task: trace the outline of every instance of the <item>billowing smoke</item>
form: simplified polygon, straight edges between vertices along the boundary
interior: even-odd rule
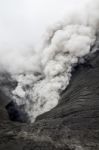
[[[12,51],[6,48],[5,51],[0,51],[1,60],[0,61],[1,71],[9,71],[13,78],[17,80],[18,84],[15,90],[12,91],[13,96],[13,100],[19,105],[21,105],[28,114],[32,122],[34,121],[37,116],[54,108],[58,103],[60,96],[60,94],[69,84],[71,77],[72,68],[78,63],[78,61],[86,55],[93,52],[90,52],[91,47],[94,45],[96,38],[96,33],[98,29],[99,23],[99,4],[98,0],[87,0],[84,4],[77,7],[73,8],[73,11],[68,12],[62,20],[54,24],[48,28],[44,36],[43,42],[39,49],[28,49],[28,48],[12,50]]]

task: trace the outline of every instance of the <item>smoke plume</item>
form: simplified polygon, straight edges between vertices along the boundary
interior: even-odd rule
[[[54,108],[58,103],[60,97],[60,93],[65,89],[66,89],[69,84],[72,75],[71,73],[74,66],[78,63],[80,59],[84,61],[84,56],[93,52],[89,51],[94,44],[96,40],[96,34],[98,30],[99,22],[99,4],[98,0],[87,0],[84,4],[72,7],[72,11],[68,11],[65,15],[65,17],[48,28],[43,37],[42,41],[42,45],[37,49],[31,49],[25,48],[20,50],[20,49],[10,50],[6,48],[2,51],[0,49],[0,64],[1,72],[6,71],[10,72],[12,77],[17,80],[18,84],[16,88],[12,92],[13,96],[13,100],[19,105],[23,107],[25,112],[27,112],[32,122],[34,122],[37,116]]]

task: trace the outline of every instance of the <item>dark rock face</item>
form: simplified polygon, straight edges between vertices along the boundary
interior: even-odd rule
[[[13,102],[12,98],[12,94],[11,91],[15,89],[14,88],[17,86],[17,82],[13,79],[11,78],[10,74],[6,72],[7,73],[0,73],[0,121],[3,120],[7,120],[9,119],[13,121],[21,122],[24,123],[22,122],[26,122],[28,121],[28,117],[26,113],[14,102]]]
[[[23,111],[21,109],[15,102],[11,101],[6,107],[6,109],[8,113],[10,120],[18,122],[25,123],[28,121],[28,117],[26,113]]]
[[[73,75],[70,84],[67,89],[62,92],[64,93],[61,93],[61,98],[59,103],[57,107],[56,107],[52,110],[46,113],[39,116],[34,124],[23,124],[10,122],[6,120],[4,121],[0,121],[0,150],[35,150],[99,150],[99,52],[98,52],[89,57],[88,59],[88,63],[80,65],[76,67],[76,71],[73,72]]]
[[[7,104],[11,102],[12,101],[11,94],[11,90],[15,88],[17,84],[11,77],[8,73],[0,73],[0,123],[2,119],[5,120],[3,119],[7,120],[8,118],[8,114],[5,108]]]

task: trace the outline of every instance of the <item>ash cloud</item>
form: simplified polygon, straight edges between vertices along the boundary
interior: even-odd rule
[[[18,84],[15,90],[12,91],[14,101],[19,105],[23,105],[24,109],[28,114],[32,122],[36,120],[34,119],[39,115],[54,108],[58,103],[60,97],[60,93],[68,86],[71,77],[71,73],[74,65],[78,63],[79,59],[92,52],[89,51],[94,44],[96,39],[96,34],[98,30],[99,22],[99,4],[98,0],[93,0],[81,1],[77,6],[71,1],[71,6],[64,18],[50,26],[47,30],[44,35],[41,43],[38,42],[39,48],[29,49],[25,47],[20,49],[21,48],[10,49],[6,48],[0,51],[0,55],[1,57],[0,62],[1,68],[1,72],[5,70],[9,72],[13,78],[17,80]],[[68,0],[66,4],[67,4],[66,8],[68,8]]]

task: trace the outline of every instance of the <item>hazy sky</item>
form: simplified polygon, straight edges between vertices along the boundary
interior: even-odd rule
[[[58,20],[69,10],[78,5],[79,2],[80,4],[82,0],[0,0],[0,48],[7,48],[20,47],[20,48],[24,46],[25,47],[33,47],[33,45],[37,45],[41,37],[42,33],[44,33],[45,30],[47,26],[53,23]]]

